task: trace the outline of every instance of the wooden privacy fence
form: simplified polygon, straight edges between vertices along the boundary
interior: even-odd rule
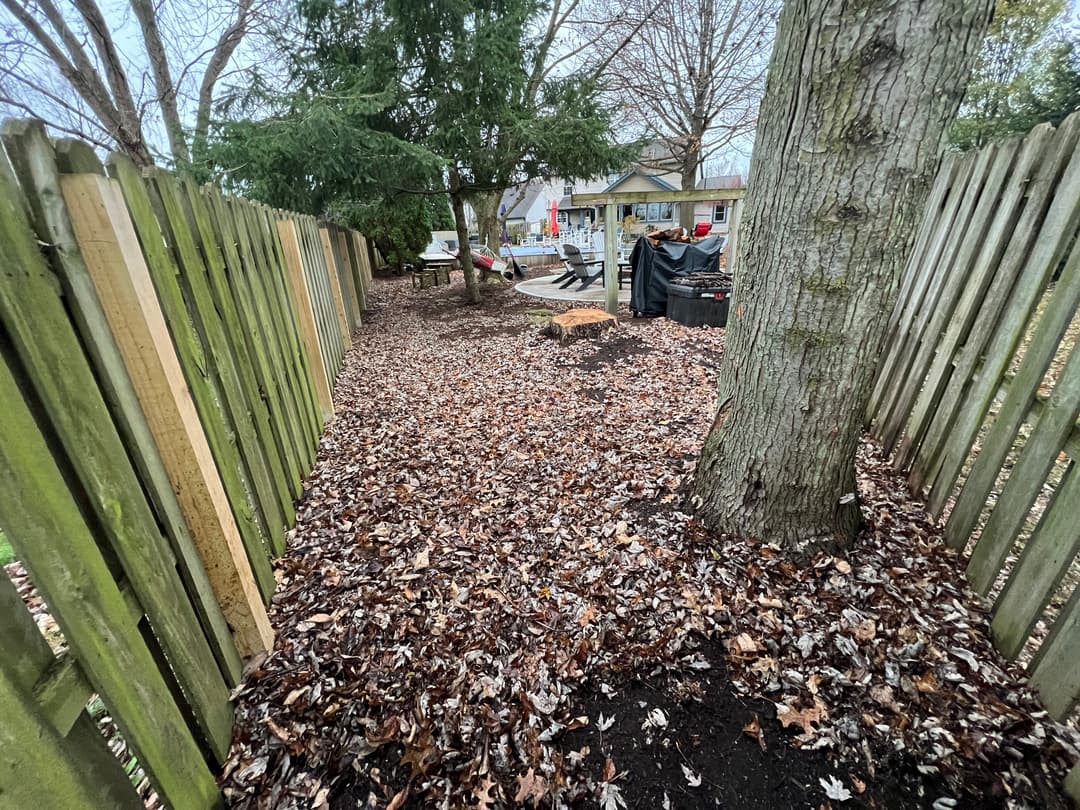
[[[928,492],[929,508],[938,517],[949,507],[945,531],[948,545],[967,552],[967,575],[976,591],[993,595],[992,633],[999,650],[1014,659],[1026,648],[1041,619],[1049,628],[1029,663],[1030,679],[1052,716],[1062,720],[1080,701],[1080,587],[1076,587],[1080,549],[1080,351],[1073,344],[1080,326],[1076,310],[1080,301],[1080,148],[1080,114],[1073,114],[1057,130],[1043,124],[1024,137],[945,159],[935,182],[903,282],[869,408],[872,431],[894,455],[896,468],[907,471],[913,489]],[[1080,800],[1080,766],[1070,775],[1069,790]],[[1048,504],[1034,508],[1044,492],[1051,491]]]
[[[140,171],[123,156],[112,156],[105,168],[87,145],[72,140],[52,144],[38,123],[7,122],[0,141],[0,523],[64,634],[59,653],[51,649],[7,576],[0,576],[0,803],[6,807],[85,808],[142,806],[131,780],[84,708],[94,693],[99,696],[165,803],[179,809],[222,806],[214,775],[230,746],[233,715],[228,696],[241,674],[242,659],[273,645],[265,608],[275,586],[270,559],[280,554],[325,421],[333,412],[331,394],[371,279],[365,240],[355,232],[220,194],[159,170]]]

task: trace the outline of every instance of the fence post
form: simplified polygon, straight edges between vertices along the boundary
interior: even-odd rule
[[[94,173],[61,177],[61,186],[83,257],[119,347],[217,599],[231,628],[240,654],[246,657],[272,647],[273,635],[235,520],[189,391],[122,196],[115,182]]]

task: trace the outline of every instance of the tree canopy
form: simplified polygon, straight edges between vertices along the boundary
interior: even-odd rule
[[[548,6],[528,0],[451,0],[421,5],[395,0],[303,0],[303,36],[283,45],[292,70],[289,93],[271,95],[254,86],[237,102],[247,114],[217,128],[214,156],[226,181],[274,204],[322,214],[333,212],[377,228],[371,235],[405,258],[426,242],[436,208],[407,198],[448,195],[457,214],[459,236],[464,228],[463,204],[537,177],[590,177],[626,164],[627,149],[611,145],[609,117],[590,74],[554,75],[540,68],[552,38],[550,21],[566,11],[559,0]],[[477,296],[466,251],[462,258],[471,297]]]
[[[1038,123],[1047,122],[1057,125],[1080,106],[1080,42],[1059,23],[1064,7],[1063,0],[998,0],[959,118],[950,131],[950,142],[962,149],[977,147],[1014,133],[1025,133]]]

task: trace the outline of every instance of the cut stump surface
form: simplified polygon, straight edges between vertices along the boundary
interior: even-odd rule
[[[550,335],[561,343],[566,343],[577,338],[597,336],[606,330],[614,327],[617,322],[616,317],[601,310],[592,308],[583,308],[571,310],[553,317],[548,329]]]

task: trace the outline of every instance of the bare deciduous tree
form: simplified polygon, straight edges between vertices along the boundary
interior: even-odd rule
[[[131,0],[102,9],[95,0],[0,0],[0,28],[5,36],[0,55],[0,109],[40,118],[56,132],[77,136],[99,146],[124,152],[142,166],[153,162],[159,135],[164,135],[168,159],[180,166],[198,158],[210,125],[214,91],[243,39],[273,0],[213,0],[203,3],[166,4],[157,0]]]
[[[992,0],[904,0],[864,7],[855,15],[844,0],[812,0],[784,4],[751,164],[725,351],[719,373],[719,407],[698,463],[695,484],[697,516],[711,530],[780,544],[796,555],[820,548],[845,547],[853,541],[860,519],[855,470],[856,448],[882,342],[948,125],[955,116],[990,15]]]
[[[593,10],[594,21],[587,26],[595,49],[601,54],[625,42],[605,70],[604,81],[611,98],[618,104],[629,132],[661,141],[672,158],[649,168],[661,169],[675,163],[682,177],[682,189],[694,189],[702,166],[707,160],[743,141],[755,128],[779,4],[778,0],[620,0],[616,14],[610,14],[610,0],[602,0]],[[692,206],[681,206],[681,225],[691,227]]]

